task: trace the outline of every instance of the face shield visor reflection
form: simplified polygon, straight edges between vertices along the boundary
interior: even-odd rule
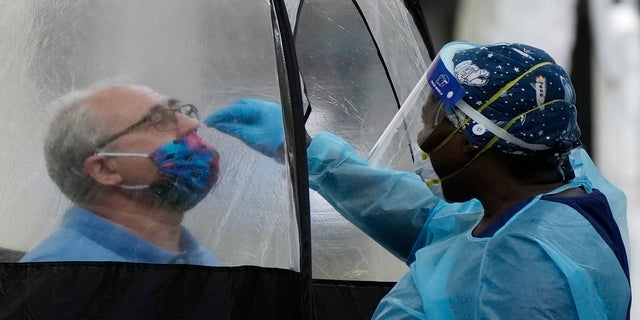
[[[427,86],[426,93],[426,101],[421,110],[422,128],[419,132],[417,136],[417,144],[421,145],[428,136],[432,133],[435,128],[442,120],[446,118],[446,112],[443,105],[437,97],[433,92],[430,87]]]
[[[442,120],[446,117],[452,120],[457,118],[454,115],[454,108],[457,102],[461,100],[465,93],[465,90],[442,60],[439,54],[430,65],[426,73],[427,79],[427,97],[426,102],[422,109],[422,119],[425,127],[420,131],[417,141],[420,146],[424,140]]]

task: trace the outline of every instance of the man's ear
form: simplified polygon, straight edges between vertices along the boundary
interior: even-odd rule
[[[111,160],[102,156],[96,155],[92,155],[85,159],[83,164],[86,172],[90,176],[99,183],[105,185],[116,185],[122,183],[122,178]]]

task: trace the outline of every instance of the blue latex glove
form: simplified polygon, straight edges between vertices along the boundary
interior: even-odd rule
[[[282,115],[282,111],[280,105],[270,102],[254,99],[241,99],[231,105],[215,112],[207,117],[204,122],[208,127],[212,127],[226,134],[228,134],[241,140],[250,147],[274,159],[279,162],[283,162],[283,149],[284,133]]]

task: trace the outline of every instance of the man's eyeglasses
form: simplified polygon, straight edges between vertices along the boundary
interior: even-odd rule
[[[123,136],[130,133],[145,123],[150,123],[154,128],[156,130],[160,132],[168,132],[176,129],[178,119],[176,113],[182,114],[196,120],[199,120],[199,116],[197,108],[193,105],[189,104],[185,104],[175,108],[168,108],[159,106],[135,123],[121,131],[111,136],[104,141],[97,145],[96,149],[98,150],[103,148],[110,143]]]

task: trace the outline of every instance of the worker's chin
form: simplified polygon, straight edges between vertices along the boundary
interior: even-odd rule
[[[444,200],[450,203],[459,203],[468,201],[472,199],[473,198],[469,196],[460,192],[456,192],[456,190],[451,190],[443,187],[443,192]]]

